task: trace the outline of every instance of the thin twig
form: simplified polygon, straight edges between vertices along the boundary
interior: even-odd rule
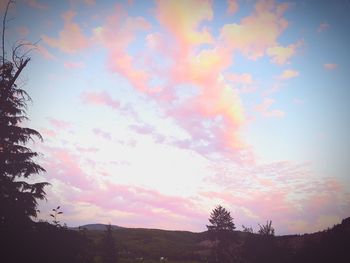
[[[6,20],[6,19],[10,4],[14,2],[11,0],[9,0],[6,7],[4,17],[2,23],[2,65],[6,64],[5,63],[5,43],[4,45],[5,37]]]

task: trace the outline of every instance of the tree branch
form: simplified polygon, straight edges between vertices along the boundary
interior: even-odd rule
[[[4,66],[5,60],[5,43],[4,45],[5,37],[6,20],[6,19],[9,7],[12,2],[13,4],[13,1],[11,0],[9,0],[6,7],[4,17],[2,23],[2,63]]]
[[[16,72],[14,76],[9,83],[9,87],[11,87],[15,82],[21,73],[21,72],[25,67],[30,60],[30,58],[27,58],[24,62],[20,64],[17,71]]]

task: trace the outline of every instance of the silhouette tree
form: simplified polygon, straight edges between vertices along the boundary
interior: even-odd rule
[[[271,221],[267,221],[265,225],[262,225],[258,224],[260,229],[259,228],[258,232],[260,235],[269,236],[274,236],[274,231],[275,231],[273,227],[272,226],[272,221],[270,220]]]
[[[106,226],[106,230],[102,240],[101,254],[103,263],[117,263],[118,261],[118,255],[117,253],[115,241],[112,234],[112,228],[111,224],[110,224]]]
[[[0,227],[22,223],[31,222],[31,217],[36,217],[37,213],[37,200],[45,198],[44,188],[48,183],[44,182],[34,183],[26,179],[31,176],[45,171],[45,169],[35,162],[34,158],[38,156],[38,153],[25,146],[29,141],[36,137],[42,140],[40,133],[33,129],[23,127],[23,122],[28,120],[26,113],[27,102],[32,100],[27,92],[17,85],[19,77],[31,59],[26,56],[27,52],[23,52],[23,48],[29,45],[26,43],[17,43],[12,50],[11,61],[6,56],[6,50],[4,44],[6,19],[9,8],[12,1],[8,1],[3,19],[2,40],[2,53],[0,59]]]
[[[254,232],[253,228],[251,227],[247,227],[249,226],[242,225],[243,231],[243,232],[248,233],[249,233],[253,234]]]
[[[60,206],[59,206],[56,208],[52,209],[53,213],[49,215],[52,217],[53,217],[53,224],[58,227],[61,227],[60,221],[59,221],[57,217],[59,217],[57,216],[64,213],[61,211],[60,210]]]
[[[207,226],[209,237],[214,243],[213,251],[211,259],[212,262],[219,262],[223,263],[227,262],[231,262],[232,256],[230,250],[230,245],[235,227],[234,222],[233,224],[233,219],[228,211],[219,204],[211,213],[209,221],[212,224]]]

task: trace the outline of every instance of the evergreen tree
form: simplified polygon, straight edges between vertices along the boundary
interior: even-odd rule
[[[20,223],[31,222],[31,217],[37,216],[37,200],[45,198],[44,188],[47,184],[46,182],[32,183],[27,178],[45,171],[45,169],[35,162],[34,158],[38,156],[38,153],[31,150],[25,145],[36,136],[42,141],[41,134],[34,129],[23,127],[23,122],[28,120],[26,113],[27,102],[32,100],[27,92],[17,85],[19,77],[29,62],[31,58],[21,54],[21,49],[28,44],[19,43],[12,51],[11,61],[7,59],[4,45],[6,16],[12,1],[8,1],[3,20],[2,43],[2,55],[0,58],[0,227],[11,225],[16,225]]]
[[[212,255],[211,262],[218,262],[222,263],[231,262],[232,258],[230,251],[230,244],[232,240],[233,232],[235,228],[233,221],[233,219],[228,211],[219,204],[212,212],[208,221],[212,224],[207,226],[209,237],[214,243],[213,251]]]

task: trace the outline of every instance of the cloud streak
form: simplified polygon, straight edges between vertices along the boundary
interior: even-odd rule
[[[113,109],[117,109],[120,107],[120,103],[116,100],[111,97],[110,94],[105,91],[86,91],[81,94],[81,99],[84,104],[93,105],[105,106],[109,107]]]
[[[62,17],[64,21],[64,27],[62,31],[60,31],[58,38],[54,38],[46,36],[47,35],[42,35],[42,38],[45,43],[51,47],[59,48],[62,52],[72,53],[71,54],[81,50],[85,49],[89,46],[89,42],[88,38],[84,35],[82,30],[80,26],[72,21],[75,16],[76,16],[76,12],[70,10],[62,14]]]

